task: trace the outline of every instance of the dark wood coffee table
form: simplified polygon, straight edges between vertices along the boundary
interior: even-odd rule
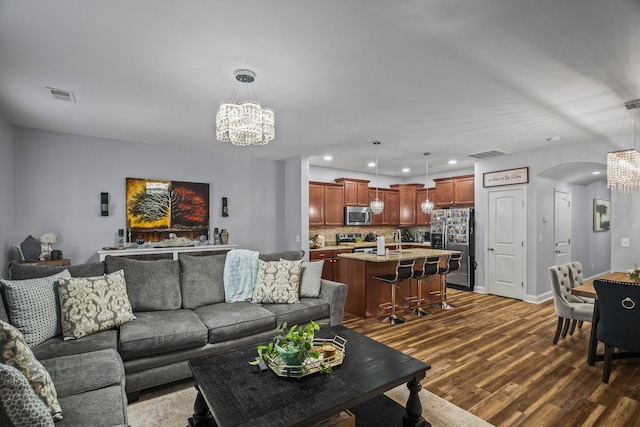
[[[422,409],[418,394],[421,388],[420,381],[431,366],[342,326],[336,326],[329,328],[322,328],[315,337],[330,338],[339,335],[347,340],[344,363],[334,368],[331,374],[313,374],[299,379],[278,377],[272,370],[261,371],[259,367],[248,364],[257,356],[256,345],[215,355],[193,359],[189,361],[199,392],[194,405],[194,416],[189,419],[189,426],[307,426],[324,420],[347,409],[355,413],[357,425],[381,425],[429,426],[422,416]],[[388,399],[383,393],[406,382],[411,394],[405,408]],[[382,424],[380,417],[385,417],[386,421]]]

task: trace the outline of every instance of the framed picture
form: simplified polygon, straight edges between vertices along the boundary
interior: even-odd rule
[[[208,236],[209,220],[209,183],[196,183],[166,180],[158,180],[134,178],[126,178],[126,215],[127,227],[132,234],[132,241],[142,238],[146,242],[161,241],[167,238],[170,232],[175,234],[179,237],[185,237],[191,240],[196,240],[201,235]]]
[[[528,167],[500,171],[483,173],[483,187],[489,187],[509,185],[520,184],[525,184],[529,182],[528,177]]]
[[[594,199],[593,202],[593,232],[610,231],[610,200]]]

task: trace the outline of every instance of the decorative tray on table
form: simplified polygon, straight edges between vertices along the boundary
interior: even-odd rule
[[[313,351],[320,353],[317,359],[308,357],[302,365],[288,365],[283,362],[278,354],[267,359],[267,364],[272,371],[279,376],[283,377],[300,378],[318,372],[322,371],[330,367],[341,365],[345,356],[345,352],[346,340],[337,335],[332,339],[317,338],[313,340]],[[323,350],[327,346],[332,346],[335,350],[332,355]]]

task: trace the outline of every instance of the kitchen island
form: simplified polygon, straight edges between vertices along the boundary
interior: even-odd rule
[[[430,249],[406,249],[401,251],[392,251],[389,255],[379,256],[374,253],[347,253],[339,254],[340,262],[340,272],[338,281],[347,285],[348,291],[344,311],[365,318],[380,316],[387,314],[387,310],[382,309],[378,306],[390,300],[390,290],[389,285],[373,278],[373,276],[394,273],[399,259],[416,259],[415,269],[421,270],[423,259],[430,256],[440,256],[440,266],[445,266],[450,255],[458,251]],[[411,306],[404,298],[417,295],[417,286],[415,280],[408,280],[399,284],[399,288],[396,292],[396,310],[400,311]],[[439,300],[439,296],[429,293],[439,291],[440,287],[440,276],[436,274],[427,278],[423,283],[422,290],[423,305]]]

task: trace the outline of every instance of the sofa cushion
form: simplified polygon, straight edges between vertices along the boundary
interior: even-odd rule
[[[269,304],[262,306],[276,315],[276,323],[279,325],[286,322],[288,325],[301,324],[314,320],[322,319],[330,317],[330,307],[328,303],[316,298],[301,298],[299,304]]]
[[[302,267],[300,287],[300,297],[303,298],[307,297],[312,298],[320,298],[321,278],[324,264],[324,260],[319,261],[307,262],[303,262]]]
[[[294,251],[287,251],[279,252],[264,254],[259,254],[259,259],[263,261],[278,261],[282,259],[287,260],[294,261],[301,260],[304,256],[304,251],[300,250],[296,250]]]
[[[74,265],[75,266],[46,266],[20,263],[12,260],[9,265],[9,278],[13,280],[19,280],[44,277],[55,274],[67,269],[72,277],[86,277],[99,276],[105,274],[105,264],[102,262],[98,262]]]
[[[119,385],[125,381],[124,369],[121,359],[116,350],[112,349],[107,349],[85,353],[58,357],[42,361],[42,365],[49,373],[53,381],[56,385],[56,389],[59,399],[72,395],[115,385]]]
[[[66,269],[61,272],[47,277],[21,280],[0,280],[4,288],[4,292],[9,310],[9,318],[12,324],[20,330],[29,346],[35,346],[48,339],[61,333],[60,322],[60,317],[56,287],[56,283],[59,278],[67,278],[71,275]]]
[[[55,423],[55,427],[128,427],[126,412],[126,394],[121,385],[113,386],[107,387],[65,397],[60,400],[65,416],[63,420]]]
[[[62,413],[60,405],[57,398],[56,390],[50,375],[40,362],[36,359],[33,353],[26,343],[20,331],[11,325],[7,323],[0,321],[0,341],[3,345],[0,355],[0,363],[12,366],[19,370],[27,379],[35,392],[45,404],[48,408],[54,420],[62,419]]]
[[[135,319],[128,297],[123,269],[116,272],[95,277],[59,279],[58,284],[58,292],[60,301],[62,330],[65,340],[81,338],[85,336],[116,327]]]
[[[44,403],[35,393],[25,376],[17,369],[8,365],[0,364],[0,425],[7,426],[54,427],[54,421],[47,407]]]
[[[232,303],[222,303],[199,307],[195,311],[199,317],[208,329],[208,341],[212,344],[239,338],[275,329],[276,325],[276,316],[272,313],[261,306],[253,304],[249,302],[236,302]]]
[[[300,274],[302,265],[302,261],[290,261],[284,260],[269,262],[259,260],[259,264],[257,280],[252,299],[252,303],[299,303],[299,298]]]
[[[79,354],[106,349],[112,349],[117,350],[118,340],[118,330],[112,329],[84,337],[80,340],[64,340],[62,335],[52,338],[31,349],[36,357],[40,360],[75,354]]]
[[[169,352],[182,349],[202,346],[207,344],[207,328],[194,311],[187,309],[171,310],[135,313],[137,318],[134,322],[125,323],[120,327],[119,350],[123,360]]]
[[[120,269],[124,270],[129,300],[134,312],[158,310],[175,310],[181,308],[182,302],[180,288],[180,266],[178,260],[154,260],[150,261],[129,259],[122,257],[107,256],[105,260],[105,266],[106,273],[112,273]]]
[[[182,297],[182,304],[183,308],[187,308],[194,309],[204,305],[223,302],[225,297],[224,292],[223,276],[226,254],[216,254],[218,255],[196,256],[182,256],[179,258],[180,266],[180,278]]]

